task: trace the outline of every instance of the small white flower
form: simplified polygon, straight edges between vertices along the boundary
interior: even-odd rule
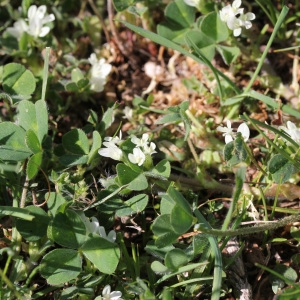
[[[137,147],[143,147],[148,145],[148,143],[149,135],[145,133],[141,136],[143,137],[140,139],[135,136],[132,136],[131,141],[132,143],[136,144]]]
[[[250,12],[249,12],[245,14],[241,14],[239,18],[240,22],[241,20],[242,26],[243,26],[247,29],[251,28],[252,27],[252,23],[250,21],[255,19],[255,14],[254,14]]]
[[[232,141],[233,141],[234,133],[233,134],[233,129],[231,127],[231,123],[228,119],[227,122],[227,127],[222,126],[218,126],[216,130],[224,133],[222,135],[224,136],[225,140],[225,142],[226,144]]]
[[[116,145],[118,145],[122,143],[123,142],[122,137],[122,133],[120,130],[119,134],[119,138],[118,136],[110,137],[105,137],[104,139],[105,141],[110,142]]]
[[[126,106],[123,111],[124,113],[123,119],[124,118],[125,118],[130,121],[131,120],[133,119],[133,109],[132,109],[128,106]]]
[[[132,153],[128,154],[128,159],[129,159],[131,163],[136,164],[138,164],[140,167],[144,162],[146,157],[145,156],[145,155],[142,150],[138,147],[137,147],[133,149],[133,155]]]
[[[22,34],[28,30],[28,26],[25,21],[26,20],[21,19],[17,21],[13,24],[13,27],[8,27],[6,31],[10,34],[18,39],[22,36]]]
[[[103,142],[103,145],[107,147],[105,148],[100,148],[98,151],[99,155],[106,157],[108,157],[113,159],[119,161],[122,159],[123,153],[121,149],[112,142]]]
[[[222,126],[218,126],[217,129],[219,131],[224,133],[222,134],[225,138],[225,143],[227,144],[233,141],[236,137],[236,133],[234,133],[232,128],[231,127],[231,123],[228,119],[227,122],[227,127]],[[243,124],[240,124],[237,130],[237,132],[240,132],[245,142],[246,141],[249,139],[250,133],[250,132],[249,128],[246,123],[241,123]]]
[[[55,18],[53,14],[52,14],[45,16],[46,10],[46,6],[42,5],[38,7],[35,5],[33,5],[29,7],[28,12],[28,18],[29,26],[27,32],[31,35],[37,38],[38,37],[42,37],[46,36],[49,32],[50,31],[50,27],[48,26],[44,26],[44,24],[49,23],[55,20]]]
[[[296,126],[293,122],[289,121],[287,121],[287,127],[283,126],[280,126],[279,129],[281,129],[287,133],[296,143],[300,145],[300,129],[296,127]]]
[[[233,32],[234,36],[238,36],[241,34],[242,28],[243,27],[247,28],[248,29],[252,27],[252,23],[250,21],[255,19],[255,15],[254,14],[249,12],[245,14],[244,13],[244,8],[240,8],[241,4],[241,0],[234,0],[231,6],[230,4],[226,6],[219,12],[220,18],[224,23],[225,21],[229,29],[233,30]]]
[[[234,16],[230,17],[229,17],[227,21],[227,25],[229,29],[233,30],[234,37],[235,36],[239,36],[241,34],[243,22],[238,18],[237,18]]]
[[[97,234],[103,238],[113,243],[115,242],[116,238],[116,232],[113,230],[110,231],[107,236],[104,226],[100,226],[98,219],[96,217],[92,217],[90,221],[89,218],[88,219],[82,211],[79,215],[84,223],[88,232],[88,233]]]
[[[95,53],[91,54],[89,59],[88,59],[91,65],[92,65],[90,73],[91,73],[90,83],[91,85],[91,89],[97,92],[100,92],[104,90],[104,86],[106,82],[106,79],[112,68],[112,65],[104,62],[106,61],[102,58],[98,60]]]
[[[190,6],[194,6],[194,7],[199,5],[199,4],[201,0],[184,0],[185,3]]]
[[[144,153],[146,155],[151,155],[158,152],[155,151],[156,145],[152,142],[151,141],[150,146],[146,145],[143,147]]]
[[[122,293],[119,291],[115,291],[111,292],[111,288],[110,285],[106,285],[103,290],[102,293],[102,297],[100,296],[97,297],[93,300],[122,300],[121,295],[122,297]]]
[[[27,18],[28,24],[25,20],[21,19],[15,22],[13,27],[7,27],[7,32],[16,37],[16,38],[20,38],[23,33],[26,32],[30,35],[36,38],[39,37],[43,37],[47,35],[50,31],[50,27],[44,25],[51,22],[55,20],[55,16],[52,14],[45,16],[46,12],[46,6],[42,5],[38,7],[35,5],[31,5],[28,10]]]

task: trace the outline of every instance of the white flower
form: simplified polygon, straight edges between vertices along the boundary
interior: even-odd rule
[[[8,27],[6,31],[10,34],[18,39],[22,36],[22,34],[28,30],[28,26],[25,20],[21,19],[17,21],[13,24],[13,27]]]
[[[98,151],[99,155],[106,157],[108,157],[115,160],[120,161],[122,158],[123,154],[122,150],[115,145],[115,144],[109,142],[105,143],[105,142],[102,144],[108,148],[100,148]]]
[[[35,6],[37,5],[33,5],[29,7],[28,12],[28,18],[29,26],[27,32],[31,35],[35,37],[42,37],[46,36],[49,32],[50,31],[50,27],[48,26],[44,26],[44,24],[49,23],[55,20],[55,18],[53,14],[52,14],[45,16],[46,11],[46,7],[45,5],[41,5],[40,7]]]
[[[148,145],[148,143],[149,135],[145,133],[141,136],[143,137],[140,139],[135,136],[132,136],[131,141],[132,143],[136,144],[137,147],[143,147]]]
[[[115,291],[111,292],[111,288],[110,285],[106,285],[103,290],[102,293],[102,297],[100,296],[97,297],[93,300],[122,300],[121,295],[122,297],[122,293],[119,291]]]
[[[110,231],[107,236],[104,226],[100,226],[98,219],[96,217],[92,217],[90,221],[89,218],[88,219],[82,211],[79,215],[82,220],[84,223],[88,232],[88,233],[97,234],[103,238],[113,243],[116,239],[116,232],[113,230]]]
[[[190,6],[194,6],[194,7],[199,5],[200,1],[201,0],[184,0],[185,3]]]
[[[51,22],[55,20],[55,16],[52,14],[45,16],[46,12],[46,6],[42,5],[38,7],[35,5],[31,5],[28,10],[27,18],[28,24],[22,19],[15,22],[13,27],[6,28],[9,33],[19,39],[23,33],[26,32],[30,35],[36,38],[39,37],[43,37],[47,35],[50,31],[50,27],[44,25]]]
[[[124,109],[124,114],[123,118],[125,118],[130,121],[131,120],[133,119],[133,109],[132,109],[128,106],[127,105]]]
[[[91,77],[90,79],[91,89],[97,92],[100,92],[104,90],[104,86],[106,82],[106,78],[110,72],[112,68],[112,65],[104,62],[106,61],[102,58],[98,60],[95,53],[94,53],[90,55],[89,61],[92,66],[91,69]]]
[[[243,26],[247,29],[251,28],[253,24],[249,21],[256,19],[254,14],[249,12],[245,14],[244,13],[244,8],[240,8],[241,4],[241,0],[236,0],[234,1],[233,1],[232,5],[228,5],[223,8],[219,13],[221,21],[226,22],[226,23],[229,29],[233,30],[233,32],[234,36],[238,36],[241,34],[242,28]]]
[[[254,14],[250,12],[249,12],[245,14],[241,14],[239,18],[239,19],[242,23],[242,27],[243,26],[247,29],[251,28],[252,27],[252,23],[250,21],[255,19],[255,14]]]
[[[287,127],[283,126],[280,126],[279,129],[281,129],[287,133],[296,143],[300,145],[300,129],[296,127],[296,126],[293,122],[289,121],[287,121]]]
[[[105,137],[104,140],[108,142],[110,142],[116,145],[118,145],[123,142],[122,137],[122,133],[120,130],[119,134],[119,138],[118,136],[110,137]]]
[[[227,122],[227,127],[219,126],[217,128],[218,132],[219,131],[224,133],[222,134],[225,138],[225,143],[227,144],[231,142],[236,138],[236,134],[231,127],[231,123],[228,119]],[[249,128],[246,123],[241,123],[243,124],[240,124],[237,130],[237,132],[240,132],[245,142],[246,141],[249,139],[250,133],[250,132]]]
[[[233,30],[234,37],[235,36],[239,36],[241,34],[243,22],[238,18],[237,18],[234,16],[230,17],[229,17],[227,21],[227,25],[229,29]]]
[[[129,159],[131,163],[136,164],[138,164],[140,167],[144,162],[146,157],[145,156],[145,155],[142,150],[138,147],[137,147],[133,149],[133,155],[132,153],[128,154],[128,159]]]
[[[151,141],[150,146],[146,145],[143,147],[144,151],[144,154],[146,155],[150,154],[149,155],[155,154],[153,153],[158,153],[155,151],[156,145],[152,142]]]

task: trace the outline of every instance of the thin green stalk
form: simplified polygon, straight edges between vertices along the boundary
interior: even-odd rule
[[[269,40],[265,49],[262,55],[258,65],[252,77],[244,91],[244,93],[245,93],[249,92],[261,69],[265,61],[265,59],[270,48],[276,35],[286,16],[289,10],[290,9],[286,6],[284,6],[275,25],[274,29]]]
[[[215,261],[214,267],[213,280],[211,299],[212,300],[219,300],[220,298],[220,294],[222,282],[222,258],[220,250],[217,239],[213,236],[208,236],[208,240],[211,246],[212,254]],[[203,216],[198,209],[194,209],[194,213],[197,218],[199,223],[200,223],[208,230],[210,230],[211,226],[210,225]]]
[[[44,63],[43,76],[42,93],[42,95],[41,100],[45,101],[45,97],[47,84],[48,75],[49,61],[50,51],[50,47],[46,47]]]
[[[228,227],[231,221],[232,215],[237,203],[239,198],[242,191],[244,181],[246,172],[246,168],[244,167],[242,167],[237,170],[236,179],[235,192],[234,190],[233,200],[228,211],[222,227],[222,230],[226,230]]]
[[[205,227],[200,226],[199,230],[206,234],[214,236],[223,237],[245,235],[247,235],[256,233],[261,232],[268,230],[274,230],[278,228],[283,227],[294,222],[299,222],[300,220],[300,214],[296,214],[284,218],[275,222],[276,221],[267,224],[258,226],[241,228],[238,229],[228,230],[209,229]]]
[[[16,299],[21,300],[23,299],[22,295],[17,291],[14,285],[9,279],[3,272],[1,268],[0,270],[0,274],[2,281],[4,281],[9,289],[12,291],[16,298]]]

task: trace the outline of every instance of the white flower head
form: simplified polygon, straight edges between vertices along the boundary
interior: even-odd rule
[[[122,300],[121,295],[122,297],[122,293],[119,291],[115,291],[111,292],[111,288],[110,285],[106,285],[103,290],[102,293],[102,297],[100,296],[97,297],[93,300]]]
[[[289,121],[287,121],[287,127],[283,126],[280,126],[279,129],[281,129],[287,133],[296,143],[300,145],[300,129],[296,127],[296,126],[293,122]]]
[[[91,220],[85,216],[86,215],[82,212],[79,214],[86,227],[88,233],[96,234],[105,239],[113,243],[115,242],[116,238],[116,232],[113,230],[110,231],[107,236],[104,226],[100,226],[98,219],[96,217],[92,217]]]
[[[122,133],[120,130],[119,135],[120,136],[109,137],[105,137],[104,140],[106,141],[114,144],[117,145],[121,144],[123,142],[122,137]]]
[[[35,5],[33,5],[29,7],[28,12],[28,23],[29,21],[28,34],[29,34],[37,38],[38,37],[42,37],[46,36],[49,32],[51,27],[47,26],[43,26],[46,24],[51,22],[55,20],[55,18],[53,14],[52,14],[45,16],[46,10],[46,6],[42,5],[38,7]]]
[[[103,142],[103,145],[107,147],[105,148],[100,148],[98,151],[99,155],[113,159],[119,161],[121,161],[123,154],[122,150],[112,142]]]
[[[224,23],[225,21],[229,29],[233,30],[233,32],[234,36],[238,36],[240,35],[242,31],[242,27],[244,27],[248,29],[252,27],[252,23],[250,21],[255,19],[255,15],[254,14],[249,12],[245,14],[244,13],[244,8],[240,8],[241,4],[241,0],[234,0],[231,6],[230,4],[226,6],[219,12],[220,18]]]
[[[7,27],[7,32],[16,37],[16,38],[20,38],[23,33],[26,32],[30,35],[36,38],[39,37],[43,37],[47,35],[50,31],[50,27],[44,25],[51,22],[55,20],[54,14],[46,15],[46,6],[42,5],[38,7],[35,5],[31,5],[28,10],[28,16],[27,20],[21,19],[15,22],[13,27]]]
[[[222,132],[225,139],[225,143],[227,144],[231,142],[236,138],[236,134],[231,127],[231,123],[228,119],[227,122],[227,127],[222,126],[218,126],[216,130]],[[237,130],[237,132],[240,132],[245,142],[246,141],[249,139],[250,133],[250,132],[249,128],[246,123],[241,123],[243,124],[240,124]]]
[[[201,0],[184,0],[185,3],[190,6],[197,7],[199,4]]]
[[[149,135],[145,133],[141,136],[143,137],[140,139],[135,136],[132,136],[131,141],[133,143],[138,147],[143,147],[148,145],[148,143]]]
[[[247,29],[251,28],[252,27],[252,23],[250,21],[255,19],[255,14],[250,12],[249,12],[245,14],[241,14],[239,18],[238,18],[241,22],[242,26],[246,28]]]
[[[145,156],[146,155],[151,155],[158,152],[155,151],[156,146],[152,141],[149,146],[147,145],[146,144],[143,148]]]
[[[139,147],[135,147],[133,150],[133,153],[128,154],[128,158],[130,162],[134,164],[138,164],[140,166],[144,163],[146,158],[144,153]]]
[[[104,86],[106,82],[107,77],[111,71],[112,67],[112,65],[104,62],[106,61],[102,58],[98,60],[95,53],[94,53],[90,55],[89,61],[92,66],[90,71],[91,77],[90,79],[91,89],[97,92],[100,92],[104,90]]]

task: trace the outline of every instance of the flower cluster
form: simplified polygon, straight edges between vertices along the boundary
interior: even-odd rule
[[[241,4],[241,0],[234,0],[233,3],[226,6],[220,11],[220,17],[222,21],[226,23],[229,29],[233,30],[233,32],[234,36],[238,36],[241,34],[242,28],[243,26],[247,29],[251,28],[252,27],[252,23],[250,21],[255,19],[255,14],[249,12],[245,14],[244,13],[244,8],[240,8]]]
[[[223,133],[222,135],[225,137],[225,143],[227,144],[231,142],[236,138],[236,134],[231,127],[231,123],[228,119],[227,122],[227,127],[222,126],[218,126],[217,129],[219,131]],[[246,141],[249,139],[250,133],[250,132],[249,128],[246,123],[241,123],[238,128],[236,132],[240,132],[245,142]]]
[[[101,92],[104,90],[104,86],[106,82],[106,79],[112,68],[112,65],[104,62],[106,61],[102,58],[98,60],[95,53],[91,54],[88,60],[92,66],[91,69],[91,73],[90,82],[92,91]]]
[[[13,36],[19,39],[25,31],[34,38],[46,36],[50,31],[50,27],[44,25],[51,22],[55,20],[54,14],[46,15],[46,6],[42,5],[38,7],[35,5],[31,5],[28,10],[27,19],[21,19],[15,22],[13,27],[7,27],[7,32]]]
[[[131,142],[137,146],[133,149],[133,153],[129,153],[128,156],[129,161],[134,164],[138,164],[139,166],[143,165],[146,159],[147,155],[151,155],[155,153],[156,146],[153,142],[149,143],[148,138],[149,140],[149,134],[143,134],[141,140],[135,136],[131,136]],[[105,137],[103,144],[106,148],[100,148],[98,152],[101,156],[107,157],[111,158],[115,160],[121,161],[123,157],[123,153],[119,146],[123,141],[122,138],[122,134],[121,131],[119,137]]]
[[[289,121],[287,121],[287,126],[281,126],[278,128],[282,130],[286,133],[298,144],[300,145],[300,129],[296,127],[296,126],[293,122]]]
[[[132,136],[131,141],[132,143],[136,145],[137,146],[133,149],[133,153],[128,154],[128,158],[132,163],[137,164],[140,166],[145,162],[146,156],[147,155],[151,155],[157,152],[155,150],[156,146],[152,141],[149,146],[149,135],[147,134],[143,134],[141,139],[137,138],[136,136]]]
[[[94,217],[91,218],[91,221],[90,219],[86,217],[84,213],[81,213],[80,216],[85,225],[88,232],[89,233],[96,234],[105,239],[111,242],[115,242],[116,238],[116,232],[113,230],[110,231],[107,236],[104,226],[100,226],[99,221]]]
[[[111,287],[110,285],[106,285],[103,290],[102,292],[102,296],[99,296],[94,299],[95,300],[122,300],[121,295],[122,297],[122,293],[119,291],[115,291],[111,292]]]
[[[123,141],[122,138],[122,133],[120,130],[119,137],[106,137],[104,138],[105,142],[103,142],[103,145],[107,148],[100,148],[98,152],[100,156],[108,157],[113,159],[119,161],[122,159],[123,153],[119,146]]]

